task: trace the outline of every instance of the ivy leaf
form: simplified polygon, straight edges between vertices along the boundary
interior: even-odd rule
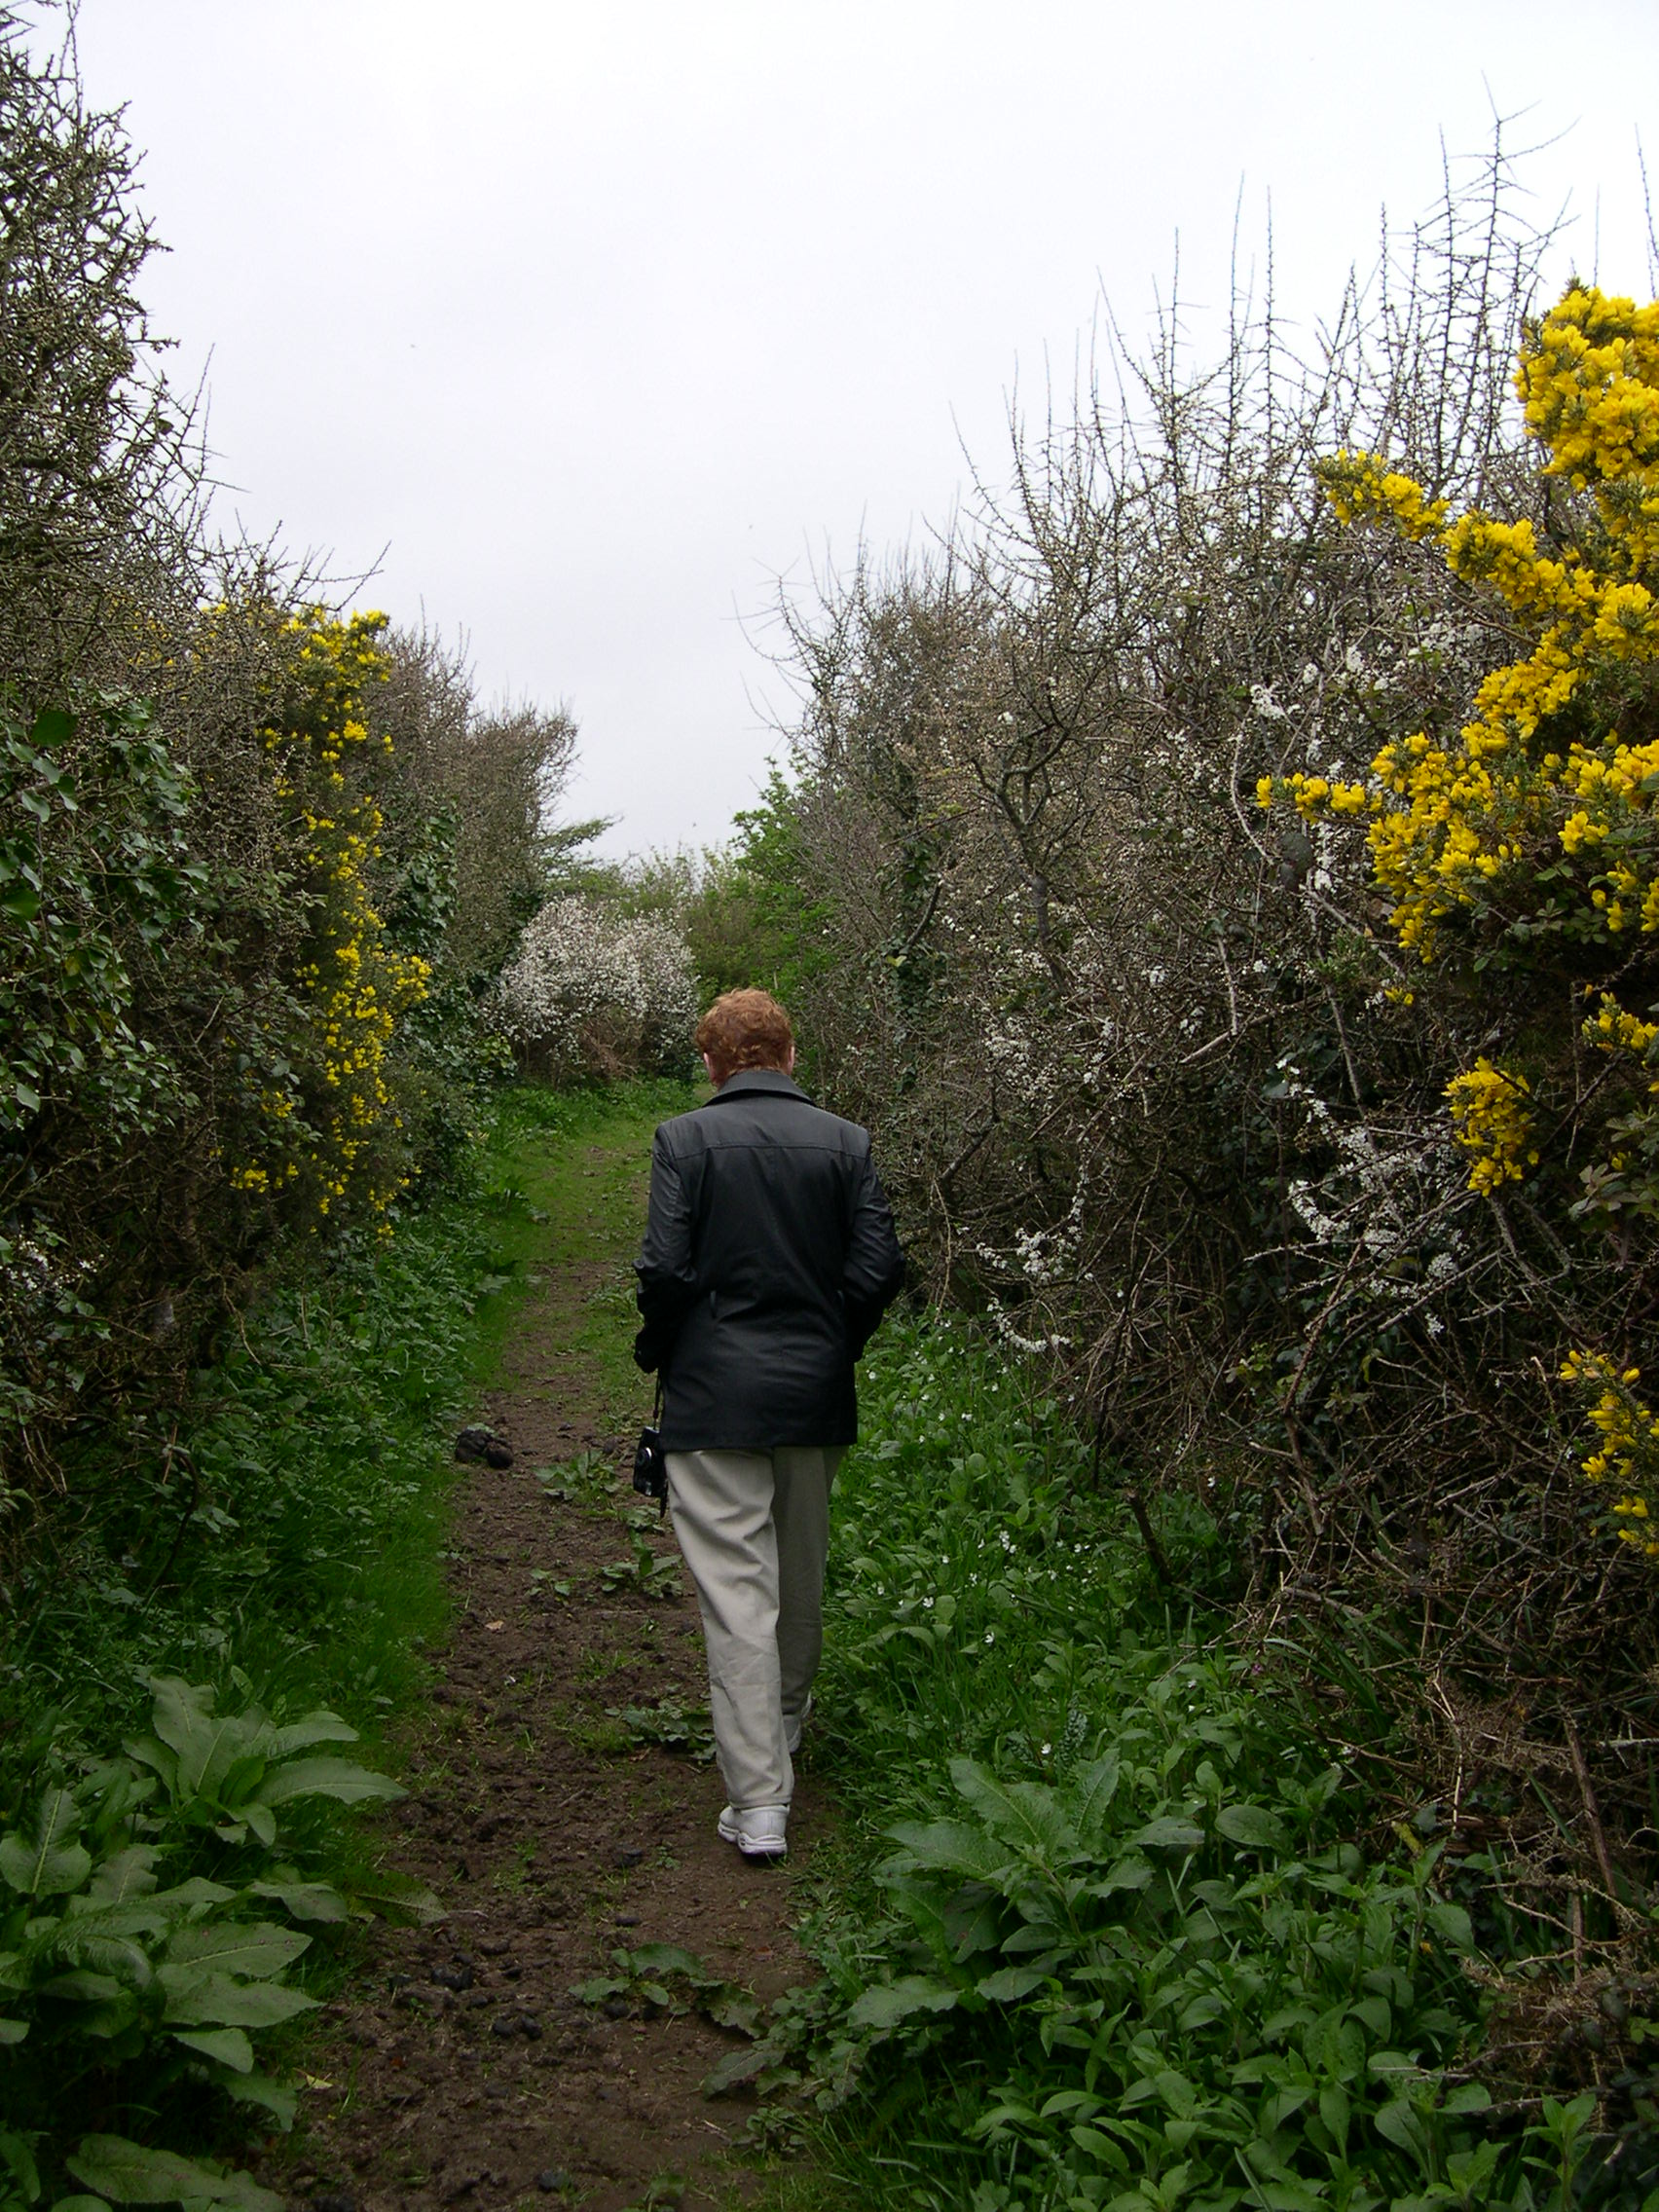
[[[30,742],[42,750],[66,743],[72,738],[76,727],[75,717],[61,710],[48,709],[37,713],[29,731]]]

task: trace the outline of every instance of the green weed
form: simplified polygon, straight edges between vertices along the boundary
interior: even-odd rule
[[[285,1981],[286,1971],[311,1949],[313,1936],[262,1915],[316,1926],[343,1923],[364,1900],[278,1857],[278,1825],[303,1799],[356,1803],[401,1796],[399,1785],[329,1748],[356,1742],[355,1731],[326,1710],[280,1726],[256,1707],[219,1714],[211,1688],[164,1677],[153,1684],[152,1729],[115,1756],[71,1772],[56,1764],[25,1825],[0,1838],[0,2043],[8,2051],[0,2149],[15,2202],[32,2206],[45,2192],[37,2151],[98,2195],[121,2202],[188,2198],[274,2212],[277,2201],[246,2177],[108,2133],[109,2119],[217,2092],[286,2129],[294,2118],[294,2094],[257,2066],[253,2039],[311,2009],[317,2001]],[[45,2142],[76,2113],[84,2130],[74,2147]],[[424,1917],[436,1901],[412,1892],[402,1903]]]
[[[599,1569],[602,1586],[607,1593],[632,1591],[651,1601],[674,1600],[682,1594],[677,1559],[671,1554],[657,1554],[643,1533],[634,1532],[630,1557],[607,1564]]]
[[[827,1979],[781,2000],[764,2034],[715,2070],[712,2092],[750,2081],[773,2095],[771,2137],[808,2127],[847,2185],[869,2201],[1005,2212],[1284,2212],[1567,2205],[1590,2156],[1589,2102],[1559,2105],[1529,2127],[1496,2121],[1478,2065],[1482,2018],[1472,1925],[1434,1846],[1367,1860],[1368,1807],[1356,1769],[1215,1616],[1173,1614],[1131,1517],[1091,1472],[1062,1407],[1041,1398],[968,1326],[892,1327],[864,1379],[866,1443],[846,1461],[837,1492],[819,1738],[848,1824],[809,1926]],[[1215,1532],[1199,1509],[1174,1506],[1156,1535],[1182,1584],[1201,1580]]]
[[[627,1728],[630,1745],[654,1745],[686,1754],[698,1763],[711,1763],[716,1751],[709,1706],[687,1706],[673,1692],[651,1706],[633,1705],[623,1709],[609,1709],[612,1717],[620,1719]]]
[[[449,1613],[443,1579],[451,1439],[470,1396],[498,1368],[534,1266],[615,1267],[615,1222],[637,1209],[654,1119],[689,1101],[681,1088],[647,1086],[574,1102],[511,1091],[498,1100],[467,1185],[400,1224],[390,1243],[346,1243],[313,1273],[268,1290],[160,1430],[139,1416],[83,1438],[74,1493],[84,1503],[8,1582],[0,1627],[0,2212],[83,2190],[109,2202],[187,2200],[270,2212],[274,2201],[199,2151],[227,2140],[252,2100],[267,2127],[286,2095],[250,2053],[261,2036],[286,2046],[311,1997],[283,1975],[327,1983],[314,1933],[354,1911],[424,1909],[374,1866],[374,1847],[339,1823],[342,1804],[393,1793],[396,1786],[341,1757],[338,1747],[415,1704],[429,1680],[424,1650]],[[220,1925],[277,1932],[237,1964],[204,1965]],[[623,1342],[602,1351],[618,1400],[643,1393]],[[606,1218],[571,1226],[570,1191],[579,1179]],[[625,1749],[626,1730],[609,1718],[586,1731],[593,1750]],[[589,1133],[599,1164],[585,1181],[566,1156]],[[612,1477],[597,1454],[576,1462],[583,1486]],[[306,1922],[298,1936],[268,1916]],[[580,1305],[577,1337],[595,1326]]]

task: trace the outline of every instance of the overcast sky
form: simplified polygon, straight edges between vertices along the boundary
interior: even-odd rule
[[[127,108],[148,209],[170,252],[151,265],[148,296],[187,381],[206,366],[223,521],[325,555],[337,575],[380,568],[356,601],[467,635],[483,692],[568,702],[584,733],[576,811],[617,815],[611,850],[719,839],[757,786],[785,691],[760,650],[778,579],[920,535],[964,488],[963,449],[997,473],[1010,393],[1040,402],[1050,376],[1064,392],[1103,295],[1131,335],[1144,331],[1179,238],[1184,290],[1197,304],[1223,300],[1235,201],[1259,244],[1271,194],[1279,299],[1307,324],[1333,307],[1346,265],[1373,252],[1381,204],[1407,220],[1434,197],[1442,153],[1482,149],[1493,110],[1529,111],[1514,139],[1561,139],[1527,166],[1542,214],[1571,196],[1577,256],[1609,289],[1641,291],[1648,276],[1636,133],[1644,114],[1659,186],[1659,4],[1641,0],[1212,0],[1161,9],[1116,0],[81,0],[79,49],[91,97]]]

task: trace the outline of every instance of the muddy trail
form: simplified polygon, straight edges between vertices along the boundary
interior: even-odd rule
[[[730,2155],[747,2122],[748,2097],[704,2098],[703,2078],[741,2039],[714,2019],[811,1973],[792,1932],[795,1884],[825,1820],[806,1751],[786,1870],[750,1866],[714,1832],[723,1791],[708,1752],[707,1685],[695,1606],[668,1526],[630,1490],[632,1444],[649,1390],[628,1365],[630,1259],[643,1222],[650,1122],[637,1118],[524,1140],[519,1199],[545,1226],[491,1387],[481,1390],[473,1415],[512,1447],[512,1468],[468,1467],[456,1485],[449,1564],[455,1613],[426,1712],[405,1732],[407,1797],[387,1819],[385,1863],[437,1893],[446,1917],[425,1928],[378,1926],[303,2075],[302,2124],[282,2189],[321,2212],[492,2212],[533,2204],[608,2212],[635,2205],[702,2207],[749,2202],[756,2177]],[[619,1972],[613,1954],[658,1943],[689,1952],[723,1992],[698,1991],[653,1954]],[[625,1990],[572,1992],[597,1976],[629,1981]],[[667,2010],[640,1989],[645,1979],[675,2000]]]

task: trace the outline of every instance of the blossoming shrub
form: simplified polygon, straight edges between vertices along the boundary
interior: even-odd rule
[[[370,728],[389,663],[381,642],[387,621],[382,613],[357,614],[342,621],[313,607],[288,615],[281,632],[283,682],[263,734],[298,850],[294,894],[306,920],[296,964],[292,1024],[247,1042],[264,1139],[232,1171],[233,1184],[253,1194],[295,1183],[313,1226],[334,1212],[360,1207],[381,1224],[406,1178],[398,1136],[404,1123],[390,1085],[390,1051],[398,1018],[425,995],[431,963],[390,941],[375,886],[384,818],[376,793],[394,754],[390,735]]]
[[[526,925],[516,952],[501,974],[496,1004],[500,1027],[527,1069],[558,1085],[643,1073],[682,1073],[688,1062],[697,1008],[696,984],[685,940],[672,923],[657,914],[630,915],[599,900],[571,895],[551,901]]]
[[[1263,803],[1287,798],[1309,825],[1337,816],[1365,821],[1368,855],[1393,937],[1418,963],[1438,969],[1497,1015],[1513,1064],[1499,1068],[1483,1052],[1447,1087],[1458,1141],[1471,1156],[1470,1188],[1490,1197],[1531,1176],[1564,1239],[1579,1225],[1618,1233],[1628,1260],[1659,1206],[1659,305],[1643,309],[1577,283],[1525,333],[1515,384],[1546,494],[1542,519],[1461,512],[1369,454],[1345,454],[1323,470],[1327,493],[1344,523],[1371,522],[1440,549],[1454,577],[1498,602],[1525,649],[1485,673],[1456,735],[1423,729],[1382,746],[1366,773],[1346,781],[1302,770],[1261,783]],[[1595,1351],[1567,1357],[1563,1379],[1595,1386],[1593,1423],[1625,1447],[1619,1534],[1640,1543],[1647,1504],[1630,1478],[1652,1422],[1635,1392],[1640,1371]],[[1594,1479],[1609,1472],[1605,1451],[1583,1461]]]
[[[1016,451],[1013,492],[932,556],[847,577],[795,631],[800,700],[790,779],[757,808],[733,863],[758,972],[784,974],[820,1096],[871,1124],[917,1272],[937,1297],[969,1303],[1044,1368],[1146,1503],[1153,1536],[1176,1493],[1212,1514],[1238,1598],[1280,1625],[1381,1620],[1397,1655],[1364,1681],[1409,1732],[1398,1815],[1434,1805],[1467,1850],[1496,1849],[1542,1949],[1577,1896],[1598,1938],[1629,1927],[1595,1840],[1598,1820],[1615,1867],[1643,1863],[1651,1678],[1659,1654],[1649,1570],[1617,1501],[1646,1496],[1641,1370],[1659,1288],[1644,1184],[1653,1004],[1643,750],[1654,738],[1643,608],[1640,316],[1584,299],[1547,319],[1546,362],[1583,361],[1587,383],[1527,423],[1512,383],[1538,250],[1505,216],[1495,169],[1490,198],[1417,239],[1384,312],[1354,308],[1302,373],[1247,326],[1223,375],[1184,377],[1173,348],[1143,367],[1144,412],[1058,427]],[[1593,1484],[1577,1408],[1615,1384],[1559,1372],[1571,1351],[1610,1361],[1627,1434]],[[1631,436],[1601,476],[1557,428],[1608,411]]]

